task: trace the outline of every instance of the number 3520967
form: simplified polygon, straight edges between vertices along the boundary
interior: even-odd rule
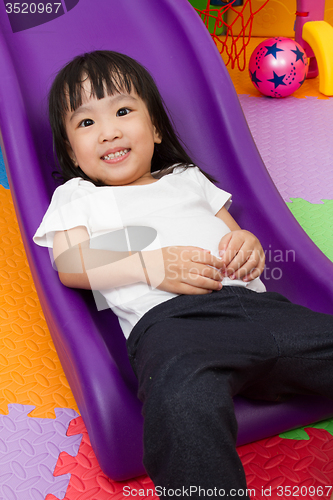
[[[50,14],[54,13],[56,14],[61,6],[61,3],[52,3],[50,2],[45,4],[43,3],[25,3],[16,2],[14,3],[6,3],[6,12],[9,14],[41,14],[45,13]]]

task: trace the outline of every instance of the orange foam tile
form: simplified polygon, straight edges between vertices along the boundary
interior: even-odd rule
[[[43,314],[31,275],[22,241],[20,234],[10,191],[0,186],[0,374],[0,412],[6,414],[8,404],[13,403],[37,406],[30,416],[45,418],[55,418],[54,407],[72,408],[78,411],[75,401],[60,363]]]

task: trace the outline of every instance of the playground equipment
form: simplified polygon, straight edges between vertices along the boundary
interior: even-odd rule
[[[308,78],[313,78],[318,76],[318,67],[315,55],[311,47],[303,38],[303,28],[306,23],[324,20],[325,0],[320,0],[316,1],[310,0],[297,0],[297,5],[295,25],[295,39],[304,49],[310,61],[309,64]]]
[[[252,34],[253,22],[256,14],[261,11],[268,4],[269,0],[264,1],[261,5],[251,0],[245,0],[242,7],[237,7],[234,2],[226,2],[222,8],[216,8],[221,4],[221,0],[214,0],[214,4],[207,0],[206,9],[196,8],[207,27],[220,53],[228,56],[224,58],[226,65],[230,64],[232,69],[237,64],[239,70],[243,71],[246,67],[246,51]],[[295,40],[305,51],[309,59],[309,66],[307,78],[313,78],[320,75],[319,91],[328,96],[333,95],[333,27],[324,20],[325,0],[297,0],[297,6],[295,26]],[[199,0],[191,0],[192,5],[199,5]]]
[[[329,96],[333,95],[333,27],[324,20],[325,0],[314,1],[312,0],[297,0],[297,6],[295,26],[295,39],[304,49],[309,59],[309,65],[308,78],[313,78],[319,75],[319,91],[325,95]]]
[[[297,7],[295,27],[295,40],[305,49],[306,53],[310,60],[309,67],[308,78],[317,77],[319,71],[319,91],[325,95],[329,96],[333,96],[333,27],[324,20],[325,0],[320,0],[316,1],[310,0],[297,0]]]
[[[46,111],[47,93],[56,72],[75,55],[98,48],[124,52],[138,60],[150,70],[172,115],[179,134],[187,146],[194,161],[218,180],[220,186],[234,194],[232,213],[243,228],[257,233],[265,248],[287,255],[291,248],[296,258],[279,260],[280,280],[275,280],[268,272],[266,283],[268,288],[285,294],[292,300],[322,312],[333,312],[333,266],[299,226],[277,191],[259,155],[247,125],[231,80],[219,54],[201,20],[187,0],[143,0],[139,2],[111,0],[82,0],[61,3],[70,6],[53,16],[47,13],[28,26],[25,12],[10,19],[4,3],[0,3],[0,118],[1,144],[17,215],[33,278],[52,337],[67,378],[87,428],[92,445],[103,471],[113,479],[122,480],[143,474],[142,455],[142,427],[141,404],[136,396],[137,384],[127,357],[124,338],[116,318],[110,310],[98,311],[91,292],[68,289],[61,284],[50,262],[48,250],[33,245],[32,238],[44,214],[56,185],[52,177],[54,169],[51,134]],[[239,425],[238,443],[242,444],[277,434],[291,428],[306,425],[333,415],[333,403],[323,398],[300,397],[281,403],[254,402],[235,397],[236,413]]]
[[[216,8],[220,3],[213,3],[207,0],[207,4],[205,9],[197,8],[196,9],[210,33],[221,55],[225,52],[227,56],[225,60],[226,65],[230,64],[233,69],[237,63],[238,70],[243,71],[246,66],[246,50],[251,38],[253,22],[255,15],[265,7],[269,0],[265,0],[256,10],[252,9],[252,0],[246,0],[242,3],[237,0],[229,2],[223,2],[224,7]],[[227,17],[232,13],[232,22],[227,23]],[[197,5],[198,0],[190,0],[193,5]],[[240,9],[235,8],[239,5],[243,5]],[[223,33],[224,36],[219,36]]]
[[[304,24],[302,34],[303,38],[311,47],[314,53],[318,68],[319,74],[319,91],[327,96],[333,96],[333,29],[331,25],[324,21],[312,21]]]

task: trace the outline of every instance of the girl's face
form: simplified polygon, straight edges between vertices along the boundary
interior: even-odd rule
[[[107,185],[124,185],[147,184],[154,181],[151,172],[151,162],[154,151],[154,143],[161,143],[162,139],[152,123],[145,103],[135,92],[115,94],[99,100],[91,95],[90,83],[87,79],[83,86],[82,105],[74,111],[68,111],[65,120],[65,124],[69,145],[69,153],[75,164],[79,166],[88,177],[95,181],[100,181]]]

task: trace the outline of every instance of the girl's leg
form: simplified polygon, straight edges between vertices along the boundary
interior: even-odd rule
[[[232,402],[232,395],[241,394],[258,399],[277,400],[284,395],[297,394],[320,394],[333,399],[333,316],[314,313],[303,307],[294,305],[278,294],[266,293],[260,294],[236,287],[224,287],[221,291],[205,296],[181,296],[157,307],[139,322],[129,340],[130,357],[139,380],[139,395],[144,403],[145,431],[145,465],[156,486],[166,488],[164,496],[168,497],[167,488],[198,488],[214,490],[217,497],[222,489],[230,496],[241,490],[234,498],[244,498],[245,478],[235,447],[237,429]],[[202,492],[190,496],[198,499],[204,496]]]
[[[170,368],[163,369],[159,374],[152,375],[154,382],[149,385],[148,394],[144,403],[144,464],[158,491],[158,495],[162,498],[177,496],[184,497],[191,492],[191,498],[229,496],[232,489],[242,490],[243,499],[246,488],[246,482],[243,468],[235,448],[237,428],[227,373],[223,375],[210,373],[209,369],[194,367],[184,359],[186,369],[176,362],[171,361]],[[146,392],[145,383],[140,386],[142,391]],[[211,494],[216,488],[216,494]]]
[[[272,293],[264,293],[254,297],[256,305],[252,304],[253,298],[250,296],[242,299],[243,306],[249,316],[262,325],[266,325],[276,340],[279,350],[279,360],[263,380],[257,381],[243,392],[245,396],[273,400],[278,399],[282,396],[293,394],[312,394],[321,395],[333,400],[333,315],[317,313],[306,308],[292,303],[278,294]]]
[[[236,294],[227,289],[218,297],[216,293],[209,299],[186,296],[163,308],[159,307],[161,315],[159,320],[143,330],[138,340],[131,336],[129,342],[130,357],[139,380],[139,396],[144,404],[144,464],[161,497],[181,496],[201,499],[206,496],[219,497],[248,498],[243,468],[235,448],[237,429],[232,397],[251,381],[261,379],[275,364],[277,357],[277,347],[273,337],[260,328],[255,331]]]

